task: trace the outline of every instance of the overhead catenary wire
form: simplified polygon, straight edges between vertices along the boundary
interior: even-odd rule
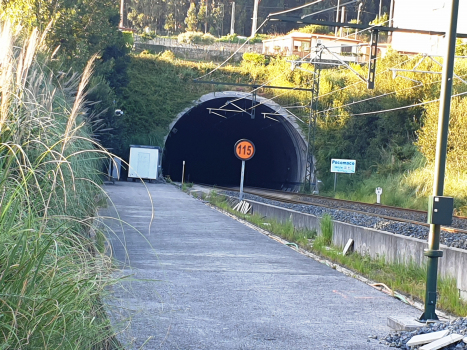
[[[343,90],[356,85],[357,85],[364,82],[360,80],[352,84],[336,90],[331,91],[328,93],[318,96],[321,98],[329,95]],[[395,66],[396,67],[400,65],[404,64],[414,59],[413,57],[402,62]],[[281,96],[286,93],[285,91],[285,93],[273,96],[273,97],[269,99],[267,100],[272,100]],[[309,107],[311,106],[308,105],[304,106],[293,106],[293,108],[311,108]],[[392,68],[389,68],[385,70],[385,71],[377,73],[377,75],[382,74],[387,72]],[[290,107],[284,106],[282,107],[288,109]]]
[[[432,100],[409,105],[405,106],[397,107],[389,109],[382,110],[370,112],[366,112],[354,114],[350,114],[346,116],[363,116],[368,115],[385,113],[393,111],[411,108],[436,102],[440,101],[438,100],[440,99],[436,99]],[[465,92],[464,92],[452,95],[451,98],[456,97],[467,95],[467,91]],[[332,117],[338,117],[343,116],[345,115],[332,115]]]
[[[306,4],[290,9],[285,10],[283,11],[272,13],[271,13],[267,16],[269,17],[273,16],[287,13],[291,12],[307,7],[323,1],[324,0],[317,0],[317,1],[310,3]]]
[[[195,79],[195,81],[203,78],[211,74],[220,68],[232,58],[243,46],[247,44],[251,37],[250,37],[228,58],[217,67],[211,71],[200,77]],[[260,105],[264,104],[288,93],[289,92],[284,92],[284,93],[276,95],[256,105],[245,110],[248,111]],[[358,84],[362,83],[364,81],[359,81],[337,90],[330,91],[329,93],[320,96],[320,98],[324,97],[330,94],[336,93],[343,90],[351,87]],[[286,12],[290,12],[308,6],[321,1],[316,2],[312,3],[289,10],[276,13],[274,14],[281,14]],[[272,79],[251,91],[254,92],[262,88],[270,82],[275,80],[277,77]],[[268,20],[269,16],[267,17],[257,29],[255,35],[263,25],[264,26]],[[355,35],[355,32],[342,37],[337,38],[333,41],[338,41],[351,35]],[[371,30],[375,25],[369,27],[361,30],[356,33],[361,33],[368,30]],[[377,97],[373,97],[365,100],[370,100],[386,95],[391,94],[396,92],[391,92]],[[395,66],[396,67],[409,61],[414,58],[411,58],[403,62],[402,62]],[[377,73],[378,75],[385,73],[390,70],[388,69],[384,71]],[[295,108],[309,108],[309,106],[298,106]],[[234,102],[245,98],[243,97],[228,102]],[[305,58],[310,55],[311,55],[312,51],[304,57]],[[356,101],[350,104],[360,103]],[[334,108],[336,109],[344,107],[344,106]],[[322,113],[325,111],[321,111],[317,113]],[[357,45],[350,45],[353,46],[359,46]]]

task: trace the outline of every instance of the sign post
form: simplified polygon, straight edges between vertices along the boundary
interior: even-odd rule
[[[352,174],[355,173],[356,164],[356,160],[342,159],[331,159],[331,172],[335,173],[334,186],[334,192],[336,191],[337,175],[337,173],[348,173]]]
[[[239,201],[243,200],[243,189],[244,181],[245,161],[250,159],[255,155],[255,148],[254,144],[250,141],[245,139],[241,139],[235,143],[234,150],[236,157],[242,161],[241,176]]]

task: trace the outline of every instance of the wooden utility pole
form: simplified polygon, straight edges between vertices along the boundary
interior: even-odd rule
[[[119,27],[122,28],[124,27],[124,0],[120,0],[120,18]]]
[[[232,2],[232,9],[231,16],[231,20],[230,35],[232,35],[236,32],[234,30],[235,22],[235,2]]]

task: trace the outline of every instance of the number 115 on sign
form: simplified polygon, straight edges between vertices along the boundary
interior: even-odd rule
[[[234,148],[234,152],[237,157],[241,160],[248,160],[252,158],[254,156],[255,152],[255,148],[254,143],[250,141],[245,139],[240,139],[242,140],[237,141]]]

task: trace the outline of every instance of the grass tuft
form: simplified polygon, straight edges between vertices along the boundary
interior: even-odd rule
[[[110,156],[92,140],[92,130],[83,99],[87,81],[91,72],[90,64],[82,76],[65,74],[59,79],[48,69],[47,62],[37,58],[41,38],[36,31],[27,39],[23,39],[23,49],[16,49],[20,43],[13,34],[7,22],[0,27],[0,40],[2,44],[0,78],[0,252],[0,349],[104,349],[119,346],[113,339],[113,333],[101,300],[106,294],[106,288],[114,282],[110,277],[111,261],[105,250],[105,237],[96,223],[97,199],[102,195],[100,171],[104,158]]]

